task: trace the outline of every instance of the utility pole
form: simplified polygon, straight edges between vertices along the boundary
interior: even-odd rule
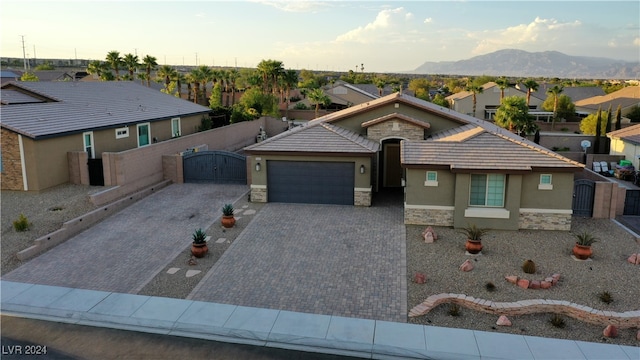
[[[35,45],[33,45],[34,53],[34,67],[37,66],[37,59]]]
[[[24,35],[20,35],[22,39],[23,58],[24,71],[26,72],[27,70],[27,66],[26,53],[24,41]]]

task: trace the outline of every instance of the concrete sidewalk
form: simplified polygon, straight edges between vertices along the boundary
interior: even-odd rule
[[[322,353],[381,359],[538,359],[609,359],[640,360],[640,347],[614,345],[447,328],[383,321],[314,314],[176,299],[13,282],[0,281],[2,314],[6,315],[76,324],[244,344]]]

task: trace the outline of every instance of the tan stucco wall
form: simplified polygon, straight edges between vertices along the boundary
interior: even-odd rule
[[[572,209],[573,196],[574,176],[574,172],[566,173],[534,172],[534,173],[523,176],[522,185],[521,208],[540,209],[555,209],[568,210]],[[553,190],[542,190],[538,189],[541,174],[552,174]]]
[[[406,176],[405,199],[406,204],[415,205],[450,206],[454,206],[455,194],[455,174],[448,171],[442,170],[412,169],[406,169]],[[438,186],[425,186],[426,174],[427,171],[437,171]]]
[[[69,136],[39,140],[35,141],[31,139],[23,137],[23,141],[25,152],[29,190],[41,190],[61,184],[69,182],[68,151],[83,151],[83,143],[82,134],[75,134]]]
[[[623,141],[620,139],[611,139],[610,150],[610,155],[621,155],[625,157],[625,160],[629,160],[636,169],[640,169],[640,163],[638,157],[640,154],[640,147],[631,143]]]

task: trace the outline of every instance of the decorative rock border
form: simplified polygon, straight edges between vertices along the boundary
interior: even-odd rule
[[[529,280],[521,278],[517,276],[506,276],[505,279],[509,282],[522,288],[527,289],[548,289],[557,284],[560,279],[560,274],[557,273],[542,280]]]
[[[541,299],[523,300],[515,302],[495,302],[488,300],[476,298],[462,294],[444,293],[430,296],[423,302],[410,310],[409,317],[415,317],[425,315],[434,308],[445,303],[453,303],[474,310],[491,314],[512,316],[539,313],[555,313],[565,315],[591,324],[607,326],[612,325],[622,329],[640,327],[640,310],[621,312],[616,312],[599,310],[566,301]]]

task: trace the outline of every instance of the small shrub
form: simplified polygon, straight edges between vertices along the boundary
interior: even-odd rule
[[[576,239],[577,244],[584,246],[590,246],[594,243],[598,241],[599,240],[588,232],[584,232],[579,234],[573,234]]]
[[[232,205],[233,204],[225,204],[222,209],[223,215],[226,216],[233,216],[234,214],[234,209]]]
[[[550,320],[551,325],[557,328],[563,328],[567,325],[566,324],[563,317],[562,316],[558,314],[554,314],[550,319],[549,322]]]
[[[485,289],[490,292],[492,292],[496,290],[496,286],[491,282],[487,282],[485,285]]]
[[[529,274],[533,274],[536,272],[536,268],[535,263],[531,260],[527,260],[523,263],[522,268],[522,269],[525,273]]]
[[[457,304],[453,303],[449,305],[448,312],[449,315],[452,316],[456,317],[461,315],[460,308]]]
[[[29,228],[31,224],[29,222],[27,218],[24,214],[20,214],[19,218],[13,222],[14,229],[19,232],[27,231]]]
[[[613,302],[613,296],[607,291],[603,291],[598,295],[601,301],[606,304],[609,304]]]

